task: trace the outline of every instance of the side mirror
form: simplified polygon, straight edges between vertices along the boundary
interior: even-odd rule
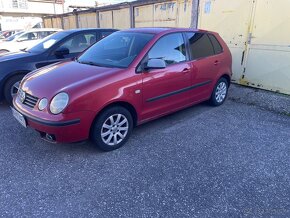
[[[145,66],[144,68],[145,70],[156,69],[162,69],[166,68],[166,62],[162,59],[149,59],[149,60]]]
[[[59,48],[54,52],[55,56],[59,58],[64,58],[62,57],[69,54],[69,49],[65,47],[61,47]]]

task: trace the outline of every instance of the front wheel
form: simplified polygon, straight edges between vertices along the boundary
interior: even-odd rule
[[[133,128],[133,121],[131,113],[123,107],[116,106],[109,108],[102,112],[99,116],[95,121],[92,128],[91,137],[93,142],[102,150],[107,151],[111,151],[119,148],[124,145],[130,136]]]
[[[227,79],[226,79],[222,77],[222,78],[219,79],[212,93],[211,97],[209,101],[210,104],[214,106],[219,106],[223,104],[226,99],[228,93],[228,89],[229,85]]]
[[[18,75],[11,77],[5,84],[4,88],[4,92],[5,100],[11,105],[12,105],[12,101],[14,96],[17,94],[19,87],[21,81],[24,76],[25,75]]]

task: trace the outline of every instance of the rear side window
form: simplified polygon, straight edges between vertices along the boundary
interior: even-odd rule
[[[193,60],[201,58],[203,58],[214,55],[215,54],[214,49],[211,42],[209,38],[206,34],[201,33],[187,32],[186,34],[189,41],[190,48]]]
[[[211,41],[214,48],[215,54],[219,54],[223,52],[223,48],[222,47],[214,35],[210,34],[208,34],[209,37]]]
[[[108,36],[114,32],[112,31],[104,31],[106,32],[101,32],[100,35],[100,39],[104,38]]]

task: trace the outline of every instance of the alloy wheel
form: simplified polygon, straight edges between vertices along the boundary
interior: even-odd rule
[[[225,100],[227,92],[227,84],[224,82],[220,82],[217,87],[216,89],[215,96],[216,101],[219,103],[223,102]]]
[[[15,83],[14,83],[12,87],[11,88],[10,93],[12,97],[13,98],[17,93],[20,85],[20,81],[19,81]]]
[[[101,131],[101,135],[102,141],[106,144],[110,146],[115,146],[123,141],[128,133],[129,127],[129,122],[127,118],[124,115],[120,114],[114,114],[105,120],[105,121],[102,126]]]

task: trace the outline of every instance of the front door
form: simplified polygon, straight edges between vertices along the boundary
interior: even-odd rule
[[[96,32],[84,32],[73,36],[65,40],[61,43],[53,48],[48,57],[40,62],[36,64],[36,68],[40,68],[48,65],[51,64],[62,61],[70,60],[77,56],[91,45],[95,43],[97,41]],[[58,57],[54,54],[56,50],[57,50],[63,47],[68,48],[70,53],[61,57]]]
[[[142,119],[145,120],[156,117],[171,111],[184,107],[190,103],[190,96],[188,90],[191,83],[191,74],[190,65],[188,62],[188,55],[185,46],[184,39],[182,33],[174,33],[162,37],[151,49],[144,60],[157,59],[163,59],[167,66],[163,69],[157,69],[146,72],[142,72],[143,88],[142,92],[143,100]]]

